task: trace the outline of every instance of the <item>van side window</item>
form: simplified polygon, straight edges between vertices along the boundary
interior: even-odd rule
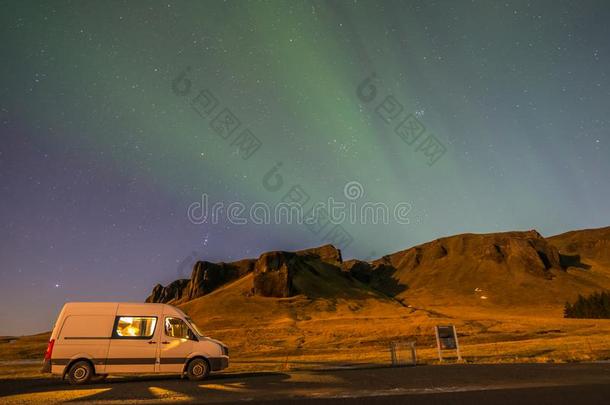
[[[131,316],[116,316],[115,325],[113,333],[113,338],[125,338],[146,339],[151,338],[154,334],[157,318],[155,317]]]
[[[165,334],[170,337],[186,339],[195,339],[192,333],[186,324],[183,320],[178,318],[166,317],[165,320]]]

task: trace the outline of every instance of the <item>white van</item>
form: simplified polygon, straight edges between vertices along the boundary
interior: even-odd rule
[[[122,373],[173,373],[186,374],[190,380],[201,380],[211,372],[227,368],[229,362],[228,349],[223,343],[204,336],[197,328],[190,318],[177,308],[167,304],[141,303],[72,302],[64,305],[55,324],[45,355],[42,371],[67,377],[72,384],[82,384],[92,381],[100,381],[109,374]]]

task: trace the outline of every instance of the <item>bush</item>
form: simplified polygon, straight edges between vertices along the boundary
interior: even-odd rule
[[[599,319],[601,318],[610,319],[610,292],[597,292],[585,297],[579,294],[579,295],[576,301],[571,305],[568,301],[564,308],[564,318],[588,318]]]

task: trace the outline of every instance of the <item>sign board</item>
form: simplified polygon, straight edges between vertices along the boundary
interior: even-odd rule
[[[442,350],[456,350],[458,359],[458,361],[462,361],[461,357],[457,335],[457,333],[454,325],[437,325],[435,328],[435,332],[437,344],[438,353],[439,357],[439,361],[442,361]]]
[[[441,349],[446,350],[452,350],[457,349],[457,346],[455,332],[453,326],[437,326],[438,339],[440,340]]]

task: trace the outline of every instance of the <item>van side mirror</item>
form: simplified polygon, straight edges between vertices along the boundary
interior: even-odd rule
[[[190,340],[198,341],[198,339],[193,332],[189,329],[188,328],[187,337]]]

